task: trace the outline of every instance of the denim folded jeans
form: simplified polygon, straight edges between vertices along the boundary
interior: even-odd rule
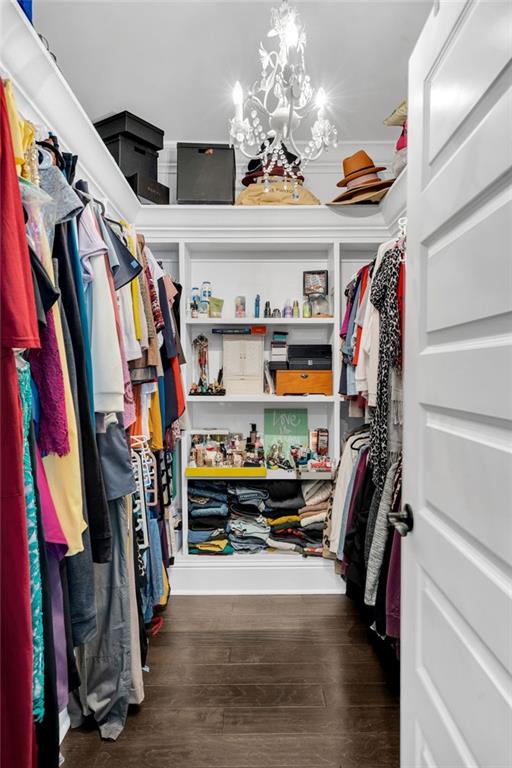
[[[188,535],[188,540],[189,544],[196,544],[205,542],[211,539],[221,538],[226,532],[222,529],[211,529],[209,530],[199,531],[195,531],[189,530]]]
[[[236,500],[240,503],[252,503],[257,505],[261,501],[265,501],[269,495],[267,489],[246,486],[230,485],[228,487],[228,495]]]
[[[193,517],[220,516],[224,517],[228,517],[228,507],[226,503],[214,506],[213,505],[206,507],[202,507],[194,505],[189,505],[189,512],[192,518]]]
[[[198,483],[190,482],[188,489],[189,497],[196,497],[206,499],[212,499],[221,502],[226,502],[227,498],[227,489],[225,483]]]

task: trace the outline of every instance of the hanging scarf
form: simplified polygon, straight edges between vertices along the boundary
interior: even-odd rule
[[[23,418],[23,456],[24,490],[27,519],[30,579],[33,648],[33,683],[32,687],[33,713],[36,722],[42,721],[44,714],[44,649],[42,603],[42,587],[40,567],[40,559],[37,526],[37,512],[33,473],[31,461],[29,439],[30,422],[32,417],[32,401],[30,381],[30,366],[26,361],[18,360],[17,365],[18,380]]]
[[[373,280],[370,299],[380,315],[379,351],[376,407],[370,435],[370,458],[373,468],[373,481],[380,495],[383,491],[389,464],[389,419],[391,396],[391,374],[393,368],[398,369],[400,365],[401,351],[400,317],[397,293],[401,261],[403,257],[403,250],[397,245],[385,253],[380,267]]]

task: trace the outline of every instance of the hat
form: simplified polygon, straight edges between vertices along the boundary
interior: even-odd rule
[[[392,180],[387,180],[386,186],[370,190],[364,188],[354,191],[353,195],[348,197],[344,193],[333,200],[329,205],[346,205],[360,203],[378,203],[386,194],[394,179]]]
[[[253,183],[259,178],[263,177],[265,174],[264,170],[261,167],[260,169],[252,172],[248,172],[242,180],[242,184],[246,187]],[[272,170],[269,174],[270,177],[283,177],[287,176],[289,178],[287,171],[281,166],[274,166]],[[304,177],[301,175],[295,175],[294,179],[301,181],[304,181]]]
[[[377,172],[386,169],[382,166],[377,167],[370,156],[364,150],[360,150],[343,160],[343,166],[344,178],[336,185],[346,187],[345,191],[331,202],[337,203],[342,202],[351,203],[367,201],[374,198],[373,193],[388,188],[393,183],[395,179],[381,179]]]
[[[404,99],[395,109],[392,114],[383,121],[386,126],[402,126],[407,119],[408,108],[407,103],[407,99]]]
[[[380,171],[385,170],[385,167],[376,167],[373,161],[364,150],[360,150],[343,160],[343,168],[344,178],[336,184],[339,187],[347,187],[350,182],[362,176],[371,174],[375,174]]]

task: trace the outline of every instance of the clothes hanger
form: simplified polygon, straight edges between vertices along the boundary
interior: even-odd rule
[[[403,251],[404,255],[400,260],[401,263],[406,263],[405,249],[407,234],[407,217],[400,217],[398,220],[398,224],[399,230],[396,245]]]
[[[37,141],[36,144],[41,147],[53,153],[56,160],[57,167],[62,171],[65,169],[65,161],[58,147],[53,141],[47,140]]]

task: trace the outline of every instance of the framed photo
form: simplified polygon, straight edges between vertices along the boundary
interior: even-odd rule
[[[303,290],[304,296],[319,295],[328,295],[328,270],[315,270],[313,271],[303,271]]]

